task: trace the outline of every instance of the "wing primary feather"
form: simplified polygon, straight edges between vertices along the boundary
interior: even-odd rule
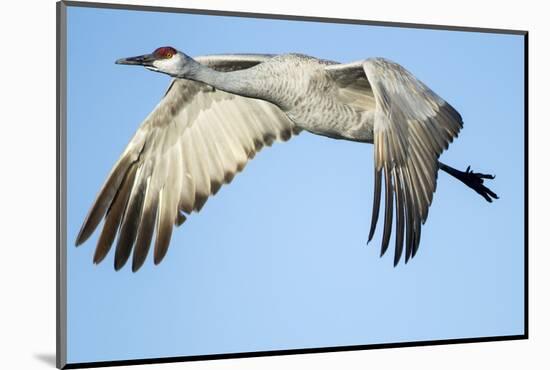
[[[414,206],[413,202],[410,178],[408,172],[408,168],[404,168],[403,184],[405,200],[406,208],[405,207],[406,221],[406,227],[405,250],[405,262],[406,264],[411,256],[414,233],[414,223],[413,212]]]
[[[160,207],[158,212],[157,221],[157,232],[154,251],[154,262],[156,266],[162,261],[166,254],[170,241],[174,223],[174,217],[175,217],[170,200],[170,194],[163,188],[160,193],[159,198]]]
[[[118,191],[108,212],[105,219],[104,225],[95,250],[93,261],[96,265],[99,263],[105,258],[111,247],[116,236],[131,190],[131,185],[133,184],[137,166],[133,165],[127,172],[122,184]]]
[[[414,258],[418,250],[420,242],[421,234],[421,229],[420,222],[417,222],[416,228],[415,231],[415,238],[413,246],[411,258]]]
[[[175,221],[175,225],[179,227],[180,226],[185,222],[187,218],[183,212],[178,211],[177,216]]]
[[[149,177],[148,182],[147,191],[145,197],[141,220],[138,233],[135,244],[132,262],[132,271],[136,272],[143,264],[149,251],[155,227],[155,222],[157,214],[158,202],[158,191],[152,189]]]
[[[385,189],[385,209],[384,226],[382,243],[380,256],[383,256],[388,248],[393,218],[393,192],[392,179],[388,163],[384,167]]]
[[[413,168],[409,167],[409,176],[411,183],[409,190],[412,196],[413,208],[412,214],[413,224],[413,235],[411,247],[411,259],[414,255],[414,250],[418,248],[418,244],[420,241],[420,232],[422,221],[422,209],[428,207],[422,203],[423,199],[424,199],[419,188],[421,187],[418,177],[415,176],[416,170],[415,172]]]
[[[119,234],[119,238],[117,242],[117,246],[115,252],[115,260],[114,264],[117,271],[123,267],[127,261],[131,253],[135,240],[140,222],[144,196],[146,191],[147,181],[143,181],[143,167],[139,167],[135,176],[135,181],[122,221]]]
[[[374,235],[376,227],[379,214],[381,195],[381,171],[375,168],[374,179],[374,188],[373,207],[372,212],[371,225],[369,233],[368,241],[367,243],[371,241]]]
[[[122,157],[110,174],[95,200],[93,205],[86,217],[76,238],[75,245],[78,246],[86,241],[97,227],[108,210],[130,167],[135,162],[127,155]]]
[[[401,169],[394,168],[395,189],[396,201],[396,210],[397,214],[396,227],[395,252],[394,259],[394,267],[397,265],[401,257],[402,252],[403,248],[404,228],[405,224],[403,218],[404,220],[404,208],[405,206],[403,190],[403,183],[401,173]]]

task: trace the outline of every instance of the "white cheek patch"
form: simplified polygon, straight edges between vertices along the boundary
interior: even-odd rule
[[[173,57],[172,58],[166,59],[157,60],[153,62],[153,66],[156,67],[156,71],[159,71],[164,72],[169,74],[173,74],[177,72],[177,67],[176,69],[177,64],[175,59],[177,58]]]

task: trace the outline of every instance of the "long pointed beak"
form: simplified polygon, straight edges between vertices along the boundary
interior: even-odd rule
[[[153,54],[146,54],[144,55],[139,56],[124,58],[122,58],[115,61],[116,64],[129,65],[135,65],[148,66],[152,66],[153,61],[157,60]]]

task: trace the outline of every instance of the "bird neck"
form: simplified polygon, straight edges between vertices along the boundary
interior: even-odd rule
[[[188,79],[205,83],[217,89],[230,93],[253,98],[263,98],[261,92],[257,87],[255,76],[255,73],[250,69],[227,72],[220,72],[206,66],[191,59],[189,67],[186,72],[182,77]]]

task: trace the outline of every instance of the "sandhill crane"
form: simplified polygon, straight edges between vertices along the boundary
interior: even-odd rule
[[[394,265],[398,264],[405,246],[405,262],[415,256],[420,242],[421,226],[426,220],[435,189],[438,170],[443,170],[463,182],[490,202],[498,196],[482,184],[494,176],[457,170],[438,161],[441,154],[458,134],[464,122],[458,112],[400,65],[382,58],[372,58],[348,64],[342,64],[299,54],[266,55],[262,54],[222,55],[193,58],[171,47],[160,47],[150,54],[116,60],[116,64],[137,65],[174,77],[162,100],[143,122],[111,171],[84,221],[76,240],[76,246],[87,240],[104,218],[104,222],[94,255],[94,263],[102,262],[118,234],[114,263],[116,271],[125,264],[133,251],[132,271],[138,270],[145,261],[155,230],[154,263],[159,264],[167,252],[174,225],[180,226],[190,213],[200,211],[207,199],[233,178],[259,150],[277,140],[285,141],[302,131],[333,138],[374,144],[374,197],[369,241],[373,238],[379,214],[382,183],[385,189],[385,208],[381,255],[388,249],[395,209],[396,216]]]

